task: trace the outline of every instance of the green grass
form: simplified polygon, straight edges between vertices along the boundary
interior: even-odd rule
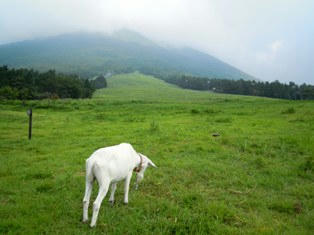
[[[291,101],[230,95],[225,95],[179,89],[154,78],[135,73],[126,75],[119,75],[108,79],[109,88],[96,91],[94,99],[84,100],[49,100],[25,102],[13,101],[0,101],[0,233],[23,234],[97,234],[101,233],[116,234],[265,234],[312,234],[314,229],[314,184],[313,180],[314,148],[314,101]],[[123,183],[118,184],[115,206],[111,207],[106,196],[100,210],[97,227],[92,229],[81,222],[84,188],[85,160],[97,148],[116,144],[129,141],[138,151],[150,157],[158,165],[158,169],[148,169],[138,191],[130,190],[128,207],[123,205]],[[27,140],[28,118],[25,112],[29,106],[33,106],[33,140]],[[92,201],[96,197],[97,189],[96,185],[93,190]],[[219,133],[220,137],[213,137],[212,133]]]

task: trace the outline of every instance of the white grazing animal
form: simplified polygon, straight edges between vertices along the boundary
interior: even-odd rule
[[[111,182],[111,194],[109,200],[112,204],[114,201],[114,195],[118,181],[125,180],[124,191],[124,203],[128,204],[128,196],[129,186],[133,171],[137,172],[136,190],[139,182],[143,179],[145,170],[150,166],[156,167],[156,165],[147,157],[142,154],[136,152],[130,144],[122,143],[121,144],[96,150],[86,161],[86,184],[85,195],[83,201],[83,222],[88,221],[88,210],[90,198],[92,190],[92,185],[95,177],[99,186],[99,191],[96,199],[93,205],[93,213],[90,226],[93,227],[96,225],[99,209],[103,200],[107,193],[110,184]]]

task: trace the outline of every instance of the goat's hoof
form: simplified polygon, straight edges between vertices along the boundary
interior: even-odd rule
[[[83,223],[87,223],[88,221],[88,219],[83,220],[85,219],[82,220]]]
[[[97,224],[91,225],[93,224],[90,224],[90,228],[94,228],[96,225]]]
[[[114,206],[114,201],[109,201],[110,205],[113,206]]]
[[[122,204],[127,205],[128,205],[128,202],[125,202]]]

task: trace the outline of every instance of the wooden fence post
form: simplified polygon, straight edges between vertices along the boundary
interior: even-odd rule
[[[32,134],[32,110],[31,107],[28,111],[27,109],[27,113],[29,117],[29,128],[28,135],[28,139],[31,140]]]

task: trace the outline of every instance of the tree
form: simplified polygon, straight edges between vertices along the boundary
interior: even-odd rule
[[[93,80],[92,84],[94,87],[94,88],[98,89],[105,88],[107,87],[107,83],[106,79],[103,75],[99,75],[95,80]]]

